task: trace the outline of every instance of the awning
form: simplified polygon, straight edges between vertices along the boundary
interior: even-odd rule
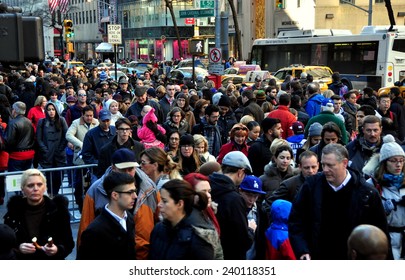
[[[95,52],[105,53],[114,52],[113,50],[113,46],[110,44],[106,42],[103,42],[101,43],[97,46],[95,50],[97,51]]]

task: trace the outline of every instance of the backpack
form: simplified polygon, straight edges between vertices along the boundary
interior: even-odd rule
[[[339,92],[339,96],[342,97],[343,97],[344,94],[348,92],[348,87],[346,85],[342,85],[344,86],[340,87]]]

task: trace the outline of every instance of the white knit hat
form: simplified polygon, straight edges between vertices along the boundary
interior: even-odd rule
[[[380,163],[385,160],[390,158],[391,157],[396,156],[400,156],[405,157],[405,153],[403,148],[398,144],[396,143],[394,137],[389,134],[383,137],[383,144],[380,151],[380,160],[379,158]]]

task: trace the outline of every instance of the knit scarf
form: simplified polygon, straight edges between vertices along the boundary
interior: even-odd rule
[[[383,179],[391,186],[393,186],[397,188],[398,190],[402,185],[404,177],[404,173],[398,174],[400,175],[388,174],[387,173],[383,175]]]

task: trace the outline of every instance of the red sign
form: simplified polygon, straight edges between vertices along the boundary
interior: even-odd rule
[[[195,23],[195,18],[185,18],[185,24],[187,24],[194,25]]]

